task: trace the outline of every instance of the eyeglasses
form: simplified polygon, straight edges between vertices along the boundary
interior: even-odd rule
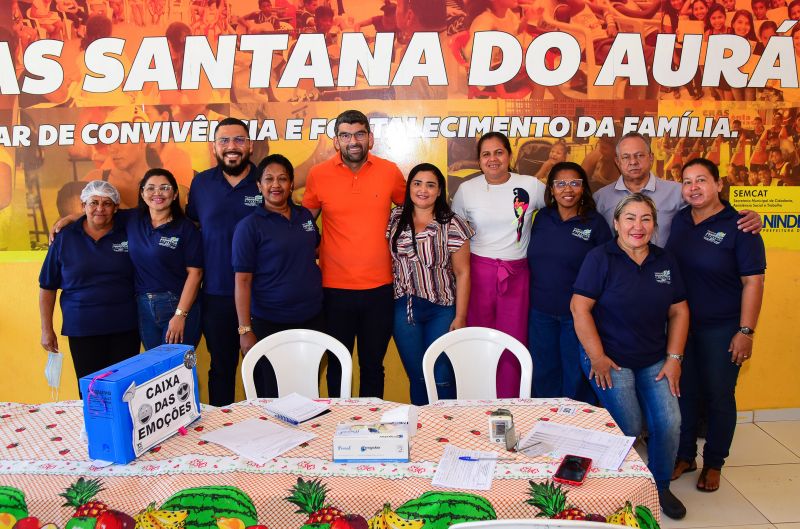
[[[237,136],[233,137],[220,137],[215,139],[215,144],[222,146],[228,146],[232,141],[235,145],[240,147],[245,145],[249,138],[245,136]]]
[[[145,186],[142,189],[145,194],[153,194],[157,191],[164,193],[168,193],[174,190],[173,186],[166,184],[158,186],[152,185]]]
[[[552,185],[556,188],[561,189],[565,189],[567,186],[575,188],[580,188],[583,184],[582,180],[554,180]]]
[[[625,154],[619,157],[621,161],[625,166],[635,161],[640,163],[650,155],[643,153],[636,153],[632,155]]]
[[[341,142],[349,142],[354,136],[357,141],[362,141],[367,138],[369,133],[366,131],[359,131],[355,133],[340,132],[337,136]]]
[[[112,208],[116,205],[113,201],[109,200],[100,201],[96,200],[92,200],[86,203],[88,208],[94,210],[100,208]]]

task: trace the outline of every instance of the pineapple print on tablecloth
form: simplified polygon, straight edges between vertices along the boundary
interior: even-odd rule
[[[536,507],[541,511],[535,517],[572,520],[586,520],[586,513],[580,509],[567,504],[566,497],[566,493],[560,486],[549,480],[544,483],[537,483],[533,481],[529,481],[530,485],[530,498],[525,502]]]
[[[101,514],[109,509],[108,505],[101,501],[93,499],[103,489],[100,479],[94,479],[88,480],[82,477],[67,488],[65,492],[58,494],[67,500],[62,506],[75,508],[76,510],[72,517],[85,517],[96,518]]]
[[[325,504],[325,499],[327,492],[327,488],[319,479],[305,482],[302,478],[298,478],[297,484],[292,487],[290,496],[284,498],[300,508],[295,513],[303,513],[309,516],[304,524],[326,523],[330,523],[338,518],[342,517],[346,514],[339,509]]]

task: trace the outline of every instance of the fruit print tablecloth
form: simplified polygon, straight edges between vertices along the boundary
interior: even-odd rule
[[[257,512],[258,522],[271,528],[300,528],[308,518],[286,499],[299,476],[307,480],[318,479],[328,488],[325,503],[347,513],[357,513],[368,519],[388,504],[395,507],[434,489],[430,481],[446,443],[467,449],[498,450],[487,438],[487,414],[500,406],[511,409],[519,432],[526,433],[538,421],[552,421],[621,434],[605,410],[581,404],[576,415],[568,416],[557,413],[560,404],[575,402],[562,399],[525,399],[439,403],[420,408],[418,430],[412,445],[410,464],[334,464],[329,461],[334,428],[340,421],[378,421],[385,411],[400,404],[371,399],[344,399],[332,402],[330,413],[300,425],[318,437],[262,466],[240,458],[222,448],[199,439],[202,433],[251,418],[274,420],[263,412],[262,401],[241,402],[226,408],[205,408],[201,420],[193,424],[185,436],[175,436],[128,465],[96,466],[87,460],[86,446],[81,439],[82,409],[79,401],[40,405],[0,404],[0,485],[15,487],[24,492],[29,513],[45,523],[53,522],[61,529],[76,509],[62,506],[65,498],[58,496],[80,477],[100,479],[104,490],[97,496],[112,508],[132,515],[141,512],[152,502],[156,508],[182,489],[211,485],[236,487],[250,496]],[[609,515],[627,501],[647,506],[659,516],[657,492],[649,472],[635,451],[631,451],[619,472],[592,470],[583,487],[569,487],[568,502],[588,512]],[[525,503],[531,479],[544,482],[556,469],[557,461],[542,457],[530,458],[517,453],[515,461],[498,462],[492,490],[476,493],[490,501],[499,518],[526,518],[536,516],[537,509]]]

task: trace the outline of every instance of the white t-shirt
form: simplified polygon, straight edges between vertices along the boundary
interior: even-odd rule
[[[460,185],[453,199],[452,208],[455,213],[467,220],[476,232],[470,242],[470,252],[483,257],[507,260],[515,260],[525,258],[527,254],[533,211],[544,207],[544,197],[545,185],[531,176],[511,173],[509,180],[502,184],[496,185],[488,184],[483,174]]]

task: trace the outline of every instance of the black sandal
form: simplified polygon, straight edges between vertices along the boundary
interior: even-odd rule
[[[697,465],[695,460],[690,460],[680,459],[676,459],[676,460],[671,480],[676,480],[685,473],[693,472],[697,470]],[[687,466],[685,468],[681,469],[680,473],[675,474],[679,470],[679,466],[683,464]]]
[[[697,482],[696,488],[703,492],[708,492],[708,493],[717,491],[719,488],[721,480],[721,468],[707,467],[704,466],[701,471]],[[706,487],[707,481],[707,476],[710,470],[718,471],[718,480],[716,488],[710,489]]]

